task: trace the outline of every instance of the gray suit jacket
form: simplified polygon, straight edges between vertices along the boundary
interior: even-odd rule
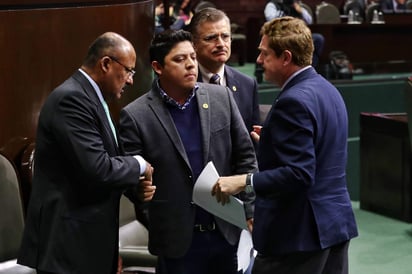
[[[194,182],[192,170],[181,139],[166,105],[161,97],[160,92],[155,81],[150,91],[125,107],[120,114],[120,134],[126,153],[132,154],[139,153],[154,166],[153,182],[157,187],[153,200],[148,204],[149,226],[149,249],[151,253],[168,257],[180,257],[185,254],[191,243],[194,226],[196,207],[192,201],[192,193]],[[257,165],[253,145],[236,105],[229,90],[225,87],[199,83],[199,89],[195,92],[199,111],[202,134],[203,161],[205,166],[209,161],[213,161],[220,176],[256,171]],[[237,244],[240,233],[240,229],[216,217],[216,221],[219,228],[230,244]]]

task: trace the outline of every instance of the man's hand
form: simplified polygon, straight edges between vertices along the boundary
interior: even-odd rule
[[[247,220],[247,225],[248,229],[252,234],[253,230],[253,224],[254,220],[255,219],[251,218]]]
[[[118,261],[118,265],[117,269],[116,274],[121,274],[122,272],[122,259],[120,255],[119,254]]]
[[[220,177],[212,189],[212,196],[216,196],[217,201],[223,204],[223,205],[229,202],[229,196],[232,195],[236,194],[244,190],[246,185],[246,174],[242,175],[239,175],[227,177]]]
[[[144,172],[143,176],[140,177],[140,182],[137,188],[137,196],[139,200],[145,202],[149,201],[153,198],[156,188],[157,187],[152,184],[152,176],[154,169],[149,163],[147,163],[145,172]]]
[[[152,176],[154,169],[151,165],[150,163],[146,162],[146,169],[143,175],[145,180],[152,181]]]
[[[253,131],[250,133],[252,138],[254,141],[259,142],[260,139],[260,135],[262,126],[258,125],[253,125]]]

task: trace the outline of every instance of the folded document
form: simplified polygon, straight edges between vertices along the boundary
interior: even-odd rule
[[[195,184],[193,192],[193,201],[198,205],[207,211],[214,215],[243,229],[247,229],[246,219],[243,202],[235,197],[230,196],[230,202],[223,205],[217,202],[216,197],[211,195],[213,187],[220,177],[213,163],[214,162],[209,162],[203,170],[200,175]]]

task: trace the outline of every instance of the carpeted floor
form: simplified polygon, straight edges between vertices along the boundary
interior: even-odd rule
[[[351,241],[349,252],[349,272],[352,274],[412,274],[412,224],[385,217],[384,216],[359,209],[359,202],[353,202],[354,210],[358,226],[359,236]]]

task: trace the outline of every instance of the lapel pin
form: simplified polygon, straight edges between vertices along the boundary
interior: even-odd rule
[[[237,90],[236,86],[232,86],[232,89],[235,93]]]
[[[208,107],[209,107],[207,103],[204,103],[203,106],[204,109],[208,109]]]

